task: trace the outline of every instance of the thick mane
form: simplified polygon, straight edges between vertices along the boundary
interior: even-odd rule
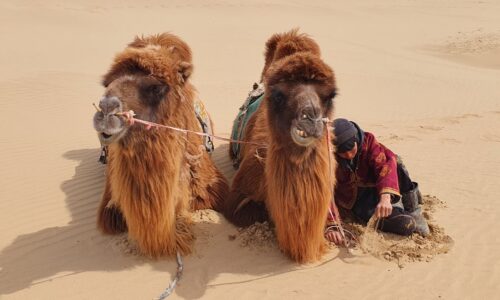
[[[264,99],[259,107],[249,120],[244,131],[244,140],[257,144],[268,144],[264,152],[256,146],[246,145],[241,147],[241,163],[238,171],[234,178],[232,190],[226,204],[225,215],[230,221],[238,225],[247,226],[257,221],[262,221],[269,217],[274,224],[277,238],[280,249],[294,260],[301,263],[315,261],[321,258],[326,249],[326,242],[323,235],[328,207],[332,197],[334,177],[335,161],[329,162],[328,143],[325,134],[328,129],[321,125],[318,136],[308,145],[298,145],[291,134],[308,121],[299,118],[307,113],[318,119],[324,117],[333,118],[332,98],[336,89],[334,73],[330,67],[321,60],[319,47],[311,38],[292,29],[292,31],[272,36],[266,44],[266,64],[263,70],[262,81],[265,87]],[[307,111],[312,106],[316,107],[313,113]],[[318,129],[317,120],[312,126]]]
[[[156,35],[136,37],[134,41],[127,46],[134,48],[145,48],[150,47],[159,46],[163,48],[170,48],[171,52],[178,57],[179,60],[191,63],[192,61],[192,55],[191,50],[187,44],[182,40],[178,37],[172,34],[168,33],[164,33],[160,34],[156,34]]]
[[[329,177],[330,173],[328,152],[326,144],[321,144],[312,154],[302,158],[304,160],[299,164],[291,163],[288,153],[281,148],[277,149],[272,144],[266,153],[267,161],[265,171],[265,176],[267,183],[267,207],[276,228],[278,242],[285,253],[298,262],[307,262],[319,260],[326,250],[323,234],[328,205],[332,195],[332,188]]]
[[[283,251],[297,261],[304,262],[319,260],[326,249],[323,234],[325,218],[332,195],[332,187],[330,179],[330,166],[329,161],[328,148],[325,139],[320,139],[313,149],[306,148],[298,153],[271,140],[266,157],[265,177],[267,182],[267,200],[266,204],[270,215],[276,227],[277,237]],[[288,82],[300,84],[307,83],[313,83],[324,86],[335,87],[335,80],[333,72],[317,55],[309,52],[297,52],[272,63],[265,75],[264,82],[267,91],[272,86],[280,82]],[[264,104],[269,108],[270,102],[270,96],[266,95]],[[273,131],[272,127],[267,129]]]
[[[264,82],[268,87],[281,82],[289,81],[298,83],[300,82],[305,83],[314,82],[320,84],[329,84],[333,85],[335,80],[332,69],[327,65],[315,54],[307,52],[299,52],[288,56],[272,64],[268,69],[265,75]]]
[[[116,56],[110,69],[103,77],[102,84],[106,87],[114,80],[120,76],[140,74],[154,76],[159,80],[168,83],[174,82],[181,84],[185,82],[192,72],[192,67],[191,62],[192,58],[191,51],[188,45],[179,38],[174,35],[164,33],[147,37],[136,37],[134,41],[122,52]]]
[[[146,256],[157,257],[164,255],[187,254],[191,252],[194,237],[190,212],[194,209],[220,209],[221,204],[228,191],[227,182],[211,160],[203,145],[202,137],[192,134],[184,134],[165,129],[149,130],[140,125],[125,127],[126,135],[116,142],[109,144],[109,158],[105,190],[98,214],[98,226],[105,233],[118,233],[128,229],[129,236],[136,241],[139,248]],[[137,38],[122,52],[117,55],[109,71],[104,77],[103,83],[107,88],[104,99],[119,101],[124,109],[138,110],[146,115],[153,114],[157,118],[156,122],[193,131],[201,131],[201,126],[196,114],[194,104],[197,96],[194,87],[187,80],[191,72],[191,53],[188,46],[182,40],[170,34],[162,34],[149,37]],[[141,92],[142,83],[149,87],[156,86],[142,76],[133,75],[146,75],[151,76],[168,86],[169,90],[162,98],[147,102]]]
[[[273,35],[266,43],[265,60],[265,65],[262,72],[262,79],[263,79],[267,70],[272,63],[285,57],[300,52],[308,52],[319,57],[320,55],[320,49],[317,43],[306,34],[299,34],[297,28],[288,32]]]

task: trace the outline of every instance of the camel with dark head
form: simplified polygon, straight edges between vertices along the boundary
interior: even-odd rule
[[[245,127],[244,141],[250,143],[242,145],[240,156],[241,162],[232,184],[231,191],[225,206],[224,214],[234,225],[247,226],[257,221],[261,222],[270,219],[274,224],[280,249],[297,262],[308,262],[318,260],[325,251],[324,227],[329,204],[332,198],[331,170],[337,165],[329,160],[329,150],[326,133],[329,129],[324,122],[324,118],[333,119],[333,99],[337,93],[333,70],[321,60],[318,45],[309,37],[294,30],[283,34],[276,34],[267,42],[266,59],[262,80],[265,87],[264,99]]]
[[[195,89],[189,81],[192,70],[190,49],[185,42],[170,33],[146,37],[137,38],[122,52],[118,54],[103,81],[105,92],[99,104],[101,110],[94,115],[94,125],[103,144],[108,145],[109,153],[105,190],[98,212],[98,227],[103,233],[112,234],[128,231],[129,237],[136,241],[139,248],[145,255],[152,257],[174,254],[178,251],[183,254],[190,253],[194,237],[190,212],[194,209],[221,209],[228,187],[224,178],[214,165],[204,147],[201,136],[181,133],[165,129],[147,129],[140,125],[131,125],[118,114],[132,109],[136,114],[136,118],[194,131],[201,131],[201,126],[195,114],[194,101],[198,101]]]

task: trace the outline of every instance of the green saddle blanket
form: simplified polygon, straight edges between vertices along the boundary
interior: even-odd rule
[[[196,117],[198,119],[201,128],[203,132],[209,135],[213,135],[213,127],[212,129],[210,118],[204,105],[202,101],[198,99],[195,99],[193,104]],[[208,153],[212,153],[214,150],[214,144],[211,136],[204,136],[203,140],[205,148]]]
[[[258,108],[264,97],[264,86],[261,84],[254,84],[253,89],[249,94],[243,105],[240,107],[239,112],[236,118],[233,123],[232,131],[231,135],[231,139],[241,141],[244,137],[245,128],[248,121]],[[240,161],[240,148],[241,148],[239,143],[231,143],[231,147],[230,150],[232,154],[233,160],[233,167],[238,168]]]

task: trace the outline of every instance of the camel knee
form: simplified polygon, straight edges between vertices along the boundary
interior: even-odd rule
[[[228,200],[225,204],[223,212],[225,217],[232,223],[237,226],[242,227],[246,227],[251,225],[257,222],[264,222],[268,220],[268,216],[266,208],[264,202],[257,202],[249,198],[242,194],[233,191],[229,196]]]
[[[176,219],[176,223],[175,225],[176,229],[175,234],[175,238],[177,251],[183,255],[187,255],[191,253],[193,245],[195,238],[193,230],[192,221],[190,217],[182,216],[178,216]]]
[[[225,199],[228,197],[229,191],[229,187],[227,181],[220,174],[220,177],[218,177],[216,182],[206,188],[209,195],[211,209],[213,209],[219,212],[223,211],[224,203]]]
[[[120,209],[116,206],[112,205],[110,206],[106,206],[100,209],[98,216],[97,225],[102,232],[106,234],[117,234],[122,233],[127,231],[127,225],[124,217]]]
[[[143,254],[152,258],[158,258],[162,256],[174,256],[178,252],[183,255],[187,255],[191,253],[193,244],[195,238],[193,230],[191,216],[181,214],[176,216],[172,215],[167,219],[163,219],[159,218],[152,222],[153,217],[146,219],[135,220],[134,224],[129,226],[129,233],[133,239],[137,242],[140,250]],[[161,214],[156,217],[163,216]]]

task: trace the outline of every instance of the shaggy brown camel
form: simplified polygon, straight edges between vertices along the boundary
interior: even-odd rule
[[[130,126],[119,114],[133,109],[139,119],[195,131],[202,131],[195,110],[197,98],[195,89],[189,81],[192,70],[190,47],[179,38],[171,34],[164,34],[137,38],[122,52],[117,55],[109,71],[104,77],[105,92],[99,104],[100,110],[94,117],[94,125],[103,144],[110,146],[105,189],[98,212],[98,227],[103,233],[112,234],[128,231],[129,237],[136,241],[139,249],[147,256],[173,255],[178,251],[182,254],[190,253],[194,237],[190,212],[194,209],[212,208],[219,211],[228,192],[227,182],[206,153],[202,137],[192,134],[186,134],[164,129],[149,130],[139,125]]]
[[[241,145],[240,162],[224,212],[227,219],[239,226],[247,226],[257,221],[262,222],[270,218],[274,225],[280,249],[294,260],[302,263],[318,260],[325,251],[324,227],[329,204],[332,199],[333,170],[336,166],[335,161],[330,161],[327,139],[327,130],[331,130],[324,122],[325,118],[333,119],[333,99],[336,94],[336,85],[333,70],[321,60],[319,47],[309,36],[292,31],[272,36],[266,44],[265,66],[261,76],[265,91],[261,104],[250,118],[244,130],[243,141],[250,143]],[[232,152],[232,159],[236,158]]]

